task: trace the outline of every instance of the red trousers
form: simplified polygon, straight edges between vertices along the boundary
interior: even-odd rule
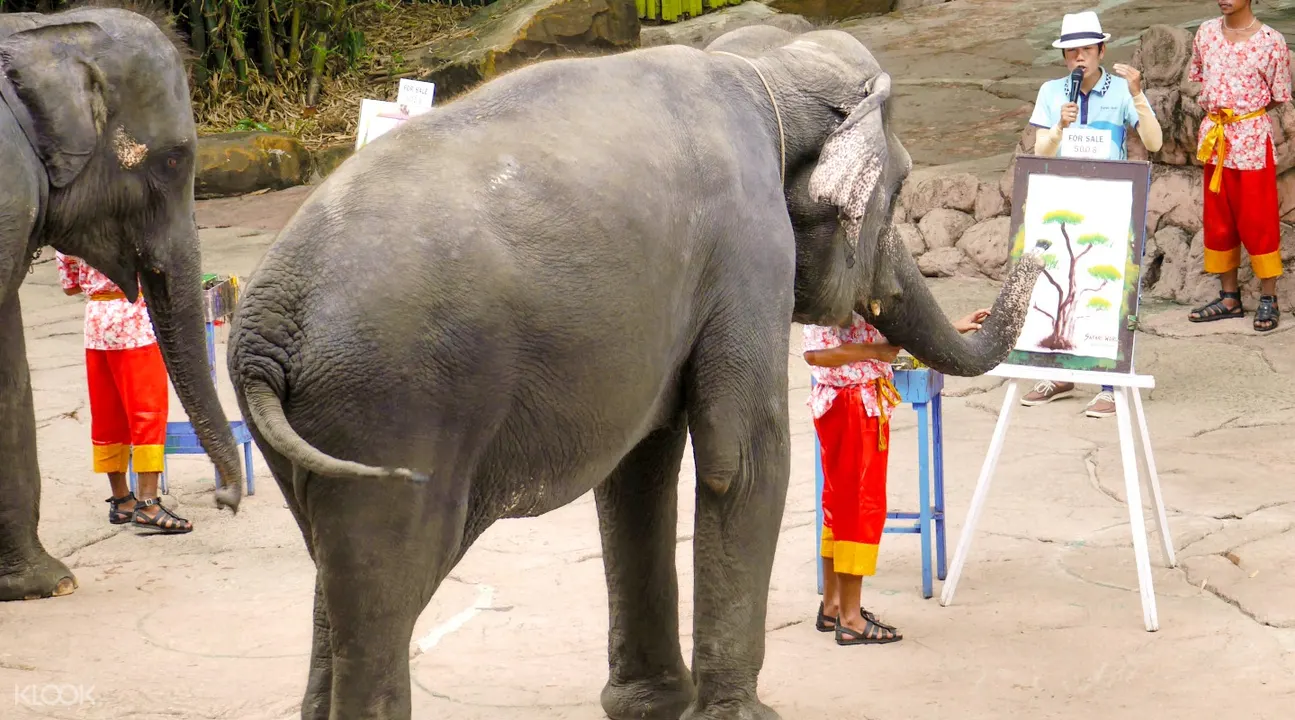
[[[136,473],[162,472],[169,402],[168,377],[158,344],[154,343],[147,346],[124,350],[86,350],[86,360],[91,412],[91,435],[94,448],[94,473],[126,473],[133,449],[133,468]]]
[[[1282,276],[1283,272],[1280,250],[1281,237],[1276,172],[1272,145],[1269,141],[1267,148],[1267,165],[1262,170],[1240,170],[1226,167],[1222,169],[1221,187],[1217,193],[1210,191],[1210,180],[1215,170],[1215,164],[1204,165],[1204,270],[1208,273],[1222,273],[1237,269],[1240,264],[1240,249],[1244,245],[1256,277],[1263,279]]]
[[[880,418],[867,416],[858,387],[844,387],[839,389],[830,407],[822,417],[814,420],[820,444],[824,480],[822,498],[824,523],[820,555],[832,559],[834,572],[858,576],[875,575],[879,547],[887,512],[886,496],[888,451],[879,449],[879,432],[888,442],[889,424],[879,423]]]

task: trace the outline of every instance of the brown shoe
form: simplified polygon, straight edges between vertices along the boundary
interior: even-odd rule
[[[1101,391],[1090,401],[1085,410],[1085,416],[1093,418],[1100,418],[1113,416],[1116,412],[1116,408],[1113,393],[1106,391]]]
[[[1042,381],[1037,384],[1030,393],[1026,394],[1021,400],[1021,404],[1027,406],[1036,406],[1073,395],[1075,386],[1073,383],[1059,383],[1051,381]]]

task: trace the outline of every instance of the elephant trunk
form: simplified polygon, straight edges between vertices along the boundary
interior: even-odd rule
[[[967,377],[982,375],[1003,362],[1014,348],[1023,327],[1037,278],[1044,267],[1037,256],[1029,253],[1023,255],[1006,280],[991,310],[991,314],[976,333],[965,336],[957,331],[941,310],[909,252],[891,229],[885,233],[880,244],[880,259],[873,286],[875,291],[858,311],[893,343],[903,348],[926,365],[943,374]]]
[[[242,472],[236,445],[229,424],[218,397],[208,356],[197,232],[191,219],[177,231],[188,237],[171,236],[173,252],[159,263],[145,262],[140,276],[142,289],[168,372],[194,432],[219,472],[221,485],[216,494],[217,507],[229,507],[236,514],[242,495]]]

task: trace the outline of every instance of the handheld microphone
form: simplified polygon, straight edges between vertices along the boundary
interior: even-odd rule
[[[1070,76],[1069,103],[1073,103],[1077,102],[1080,92],[1080,87],[1085,73],[1083,67],[1077,67],[1072,72]]]

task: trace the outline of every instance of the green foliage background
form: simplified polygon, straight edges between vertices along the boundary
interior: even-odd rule
[[[385,98],[385,86],[410,73],[401,60],[400,53],[449,31],[476,6],[488,4],[487,0],[194,0],[125,1],[92,4],[136,6],[169,15],[193,52],[191,79],[198,122],[207,130],[273,129],[305,135],[345,134],[355,123],[342,116],[358,112],[358,95]],[[61,0],[0,0],[0,12],[52,12],[85,2]],[[335,117],[329,114],[329,95],[348,106]]]

